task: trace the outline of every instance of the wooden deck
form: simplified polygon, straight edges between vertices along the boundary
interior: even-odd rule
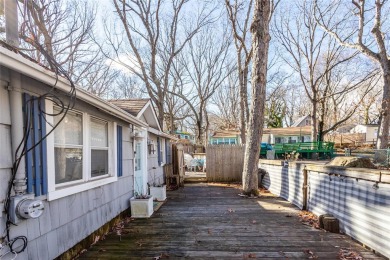
[[[382,259],[359,245],[346,236],[330,233],[302,224],[298,217],[299,210],[284,200],[273,196],[267,196],[256,199],[243,198],[237,195],[239,191],[235,188],[217,185],[197,184],[191,184],[182,189],[168,193],[168,201],[149,219],[138,219],[131,221],[123,231],[121,237],[115,234],[108,235],[105,240],[99,242],[82,255],[78,259],[177,259],[185,258],[202,259],[249,259],[253,258],[268,259],[339,259],[340,250],[357,252],[365,259]]]

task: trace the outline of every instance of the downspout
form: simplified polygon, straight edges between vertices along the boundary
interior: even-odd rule
[[[10,83],[8,87],[9,93],[10,110],[11,120],[11,132],[12,130],[11,140],[13,156],[14,161],[18,160],[24,149],[19,149],[17,154],[17,149],[20,143],[22,142],[24,133],[23,129],[24,127],[22,107],[23,107],[22,98],[21,77],[20,73],[14,71],[10,71]],[[15,174],[14,186],[13,187],[16,195],[21,195],[26,193],[27,187],[26,183],[25,162],[22,158]]]
[[[11,130],[12,132],[11,139],[13,158],[14,161],[18,160],[24,149],[20,149],[17,154],[17,149],[20,143],[22,142],[24,133],[23,129],[24,125],[22,107],[23,107],[22,98],[22,82],[20,73],[10,70],[10,82],[8,87],[10,107],[11,123]],[[9,0],[4,2],[5,6],[6,32],[6,39],[7,43],[17,48],[19,46],[18,29],[18,25],[17,0]],[[15,179],[13,183],[13,188],[16,195],[21,195],[26,193],[27,189],[25,167],[25,162],[22,158],[15,175]]]

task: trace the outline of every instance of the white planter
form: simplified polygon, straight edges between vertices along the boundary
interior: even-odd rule
[[[134,218],[149,218],[153,213],[153,198],[151,195],[149,198],[145,199],[138,199],[134,198],[134,197],[130,199],[131,212],[131,216]]]
[[[161,187],[157,187],[151,186],[150,189],[150,195],[155,199],[158,201],[165,201],[166,199],[166,185],[162,185]]]

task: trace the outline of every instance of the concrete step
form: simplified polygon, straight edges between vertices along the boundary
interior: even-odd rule
[[[198,183],[207,182],[206,173],[202,172],[186,172],[185,175],[184,182],[187,183]]]

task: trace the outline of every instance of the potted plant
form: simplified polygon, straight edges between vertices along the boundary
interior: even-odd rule
[[[161,184],[161,185],[150,186],[150,194],[155,200],[160,201],[165,201],[166,199],[166,186],[165,184]]]
[[[134,198],[133,196],[130,200],[131,212],[131,216],[134,218],[149,218],[153,213],[153,196],[149,195],[140,195],[136,193],[135,192]]]
[[[166,199],[166,185],[162,183],[161,179],[159,177],[156,181],[155,173],[153,174],[154,176],[153,181],[151,186],[148,182],[149,189],[149,193],[155,200],[160,201],[165,201]]]

